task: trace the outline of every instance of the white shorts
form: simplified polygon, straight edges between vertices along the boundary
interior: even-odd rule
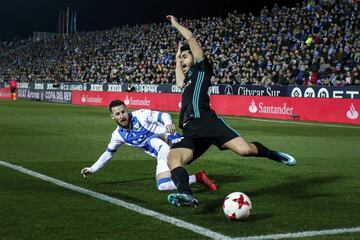
[[[150,145],[155,149],[157,150],[157,161],[156,172],[155,176],[156,176],[161,173],[165,172],[170,171],[170,170],[167,163],[167,157],[170,150],[170,148],[168,144],[162,140],[158,138],[152,138],[150,141]]]

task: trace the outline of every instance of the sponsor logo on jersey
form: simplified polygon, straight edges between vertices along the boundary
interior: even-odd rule
[[[192,81],[190,80],[186,83],[184,83],[183,88],[184,89],[191,84]]]
[[[141,128],[138,122],[136,122],[133,127],[137,130],[141,130],[139,129]]]

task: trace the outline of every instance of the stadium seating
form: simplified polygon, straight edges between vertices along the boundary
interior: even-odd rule
[[[306,1],[291,8],[275,6],[271,9],[263,8],[258,16],[250,14],[229,13],[226,18],[210,17],[189,20],[181,19],[180,22],[191,29],[212,61],[216,75],[215,84],[300,85],[318,85],[333,86],[360,85],[360,18],[359,5],[350,1],[321,0],[317,1]],[[22,41],[10,43],[0,43],[0,82],[15,77],[21,81],[80,82],[92,82],[97,83],[112,82],[116,83],[123,82],[148,83],[158,84],[175,82],[174,65],[174,57],[178,41],[182,39],[164,18],[164,23],[155,23],[143,25],[117,27],[106,31],[80,32],[72,35],[56,37],[52,40],[34,42]]]

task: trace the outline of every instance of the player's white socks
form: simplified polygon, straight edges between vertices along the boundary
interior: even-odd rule
[[[166,182],[167,178],[165,179],[159,179],[160,184],[158,184],[158,190],[163,191],[175,190],[177,189],[174,183],[171,179],[172,178],[168,178],[168,182],[167,180]],[[196,178],[195,175],[191,175],[190,177],[189,175],[189,183],[190,185],[196,182]]]
[[[195,175],[191,175],[190,177],[189,175],[189,184],[192,185],[194,183],[196,183],[196,176]]]

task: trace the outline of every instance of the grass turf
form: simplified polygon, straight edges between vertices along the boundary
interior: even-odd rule
[[[115,126],[106,108],[88,107],[20,101],[14,102],[1,100],[0,105],[0,160],[23,166],[51,177],[139,205],[189,222],[232,237],[236,237],[315,230],[356,227],[360,225],[360,209],[358,201],[360,194],[360,149],[357,145],[360,141],[360,126],[337,125],[332,126],[292,124],[284,122],[267,122],[244,118],[224,118],[228,123],[249,141],[259,141],[267,146],[294,154],[298,161],[297,167],[289,167],[264,159],[239,157],[230,152],[212,148],[198,160],[187,167],[191,174],[205,168],[220,187],[218,191],[210,192],[202,186],[193,185],[194,195],[201,201],[198,208],[178,208],[168,205],[166,199],[168,192],[159,192],[155,185],[155,160],[136,149],[123,146],[109,164],[85,181],[80,174],[81,167],[92,165],[105,149]],[[206,237],[78,193],[72,192],[4,167],[0,167],[0,239],[170,239],[206,239]],[[252,215],[245,221],[231,222],[225,218],[221,208],[224,197],[234,191],[243,191],[251,198],[253,205]],[[314,237],[308,239],[360,239],[360,232],[333,236]],[[172,113],[175,123],[178,116]]]

